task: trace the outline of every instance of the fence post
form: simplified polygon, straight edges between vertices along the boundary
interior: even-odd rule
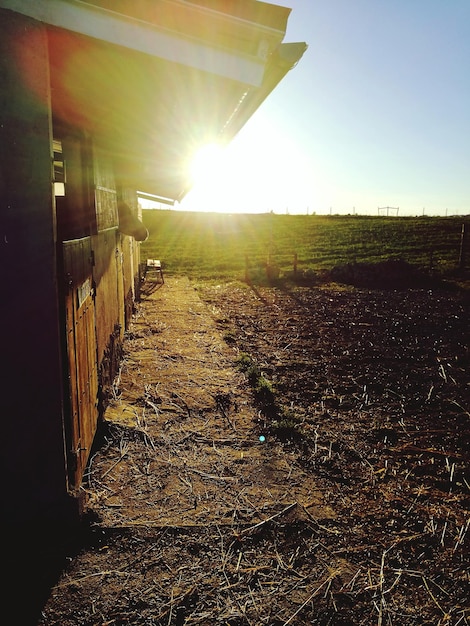
[[[293,269],[294,275],[297,274],[297,268],[298,258],[297,253],[294,253],[294,258]]]
[[[430,251],[429,260],[429,272],[432,273],[434,269],[434,251],[431,247]]]
[[[461,235],[460,247],[459,260],[459,269],[462,270],[465,268],[466,236],[466,234],[465,223],[462,224]]]

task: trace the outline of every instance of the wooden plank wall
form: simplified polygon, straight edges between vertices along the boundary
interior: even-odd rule
[[[119,240],[119,235],[116,228],[112,228],[92,236],[92,245],[94,256],[93,278],[96,286],[96,294],[95,298],[96,310],[97,355],[98,363],[102,361],[110,336],[115,330],[116,326],[120,326],[120,336],[122,340],[124,329],[124,315],[122,301],[122,253]]]
[[[68,483],[71,490],[78,489],[91,449],[98,421],[98,374],[96,340],[96,322],[92,275],[93,265],[93,257],[90,236],[65,242],[63,248],[64,269],[67,287],[64,293],[68,373],[69,411],[65,426],[66,445],[68,464]]]
[[[0,95],[0,162],[0,218],[2,226],[0,246],[0,264],[4,297],[0,301],[2,339],[1,350],[4,374],[0,378],[0,420],[2,427],[2,450],[0,468],[4,482],[3,501],[7,506],[7,517],[25,522],[41,515],[53,517],[70,504],[68,485],[78,486],[96,427],[97,380],[110,382],[117,370],[124,330],[135,292],[135,277],[138,273],[138,243],[118,233],[117,190],[112,161],[109,154],[97,148],[88,164],[87,150],[82,150],[80,129],[71,128],[76,134],[64,137],[64,149],[70,153],[68,189],[70,207],[80,226],[57,232],[57,206],[60,200],[54,198],[52,116],[48,41],[45,25],[0,8]],[[135,192],[127,190],[124,195],[133,208],[137,208]],[[91,202],[86,192],[80,197],[81,184],[91,183]],[[75,464],[71,453],[75,450],[81,452]],[[96,208],[96,223],[88,224]],[[77,204],[86,208],[77,212]]]
[[[110,155],[95,145],[93,151],[93,164],[96,214],[98,229],[98,234],[92,237],[92,245],[94,253],[94,263],[93,276],[96,288],[97,347],[98,351],[98,363],[102,360],[110,338],[118,325],[120,329],[121,340],[124,330],[122,260],[122,252],[118,227],[117,194],[113,165]]]
[[[123,253],[123,279],[124,295],[125,317],[125,323],[126,329],[130,322],[134,307],[134,301],[139,298],[140,282],[139,275],[140,253],[140,246],[132,237],[121,235],[121,242]],[[136,191],[125,187],[120,190],[122,200],[127,203],[134,213],[141,218],[141,210],[139,216],[139,207]]]
[[[54,205],[52,189],[52,144],[50,114],[50,88],[47,39],[44,25],[9,11],[0,9],[0,219],[1,226],[0,263],[2,294],[0,298],[0,320],[2,375],[0,379],[0,416],[2,439],[0,470],[2,477],[2,523],[27,524],[38,518],[55,518],[66,509],[67,497],[63,435],[63,380],[59,308],[57,288]]]

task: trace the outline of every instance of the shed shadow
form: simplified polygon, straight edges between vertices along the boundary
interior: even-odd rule
[[[85,518],[75,523],[59,527],[47,524],[41,525],[10,525],[3,523],[0,529],[2,536],[2,567],[4,574],[2,585],[3,598],[2,607],[2,614],[10,618],[8,623],[13,623],[17,626],[36,626],[40,621],[43,609],[54,587],[58,582],[67,566],[90,541],[91,520]]]

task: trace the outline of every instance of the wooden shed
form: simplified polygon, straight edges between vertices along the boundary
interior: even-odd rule
[[[124,334],[139,287],[139,241],[145,237],[145,229],[139,221],[137,192],[155,195],[172,202],[182,199],[190,186],[187,170],[188,155],[209,140],[229,141],[303,54],[305,43],[283,44],[290,9],[253,0],[0,0],[0,140],[1,368],[0,387],[2,518],[11,523],[68,519],[80,512],[80,487],[109,387],[118,368]]]

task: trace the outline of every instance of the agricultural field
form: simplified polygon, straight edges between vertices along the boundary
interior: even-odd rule
[[[144,210],[143,220],[150,232],[150,238],[142,246],[142,258],[160,258],[168,272],[185,274],[197,278],[243,278],[247,270],[253,277],[260,277],[266,265],[270,265],[281,275],[292,276],[296,259],[297,278],[308,277],[310,273],[348,264],[376,263],[393,260],[400,260],[424,270],[445,274],[459,268],[462,225],[466,224],[467,238],[470,238],[470,216],[463,218],[419,218],[254,214],[231,215],[212,213],[196,213],[167,210]]]
[[[294,216],[225,216],[156,211],[143,217],[151,232],[141,257],[162,259],[166,282],[148,274],[126,340],[123,362],[105,418],[102,442],[93,455],[83,486],[89,502],[84,529],[54,580],[37,622],[41,626],[147,625],[162,626],[350,626],[468,626],[470,622],[470,454],[470,298],[468,268],[459,267],[461,220]]]

